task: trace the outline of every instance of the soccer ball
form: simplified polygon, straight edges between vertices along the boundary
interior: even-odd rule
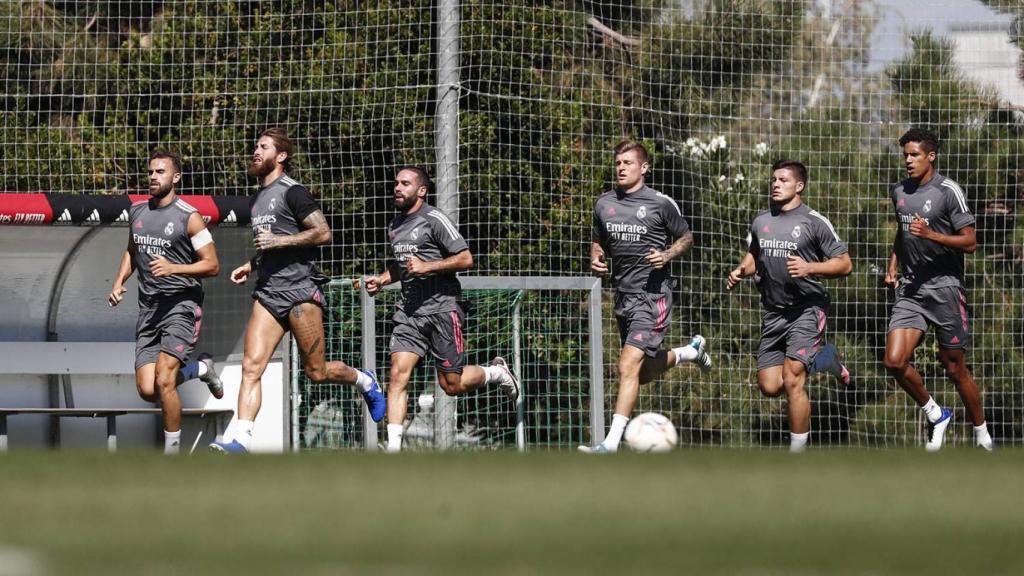
[[[639,415],[630,421],[626,428],[624,437],[631,450],[639,452],[665,452],[670,450],[678,443],[678,435],[675,427],[667,417],[659,413],[647,412]]]

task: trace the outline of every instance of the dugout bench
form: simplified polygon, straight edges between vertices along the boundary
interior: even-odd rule
[[[105,418],[107,425],[107,450],[114,453],[117,447],[117,417],[125,415],[161,415],[160,408],[135,408],[123,407],[101,408],[80,408],[75,406],[69,376],[76,374],[95,374],[134,375],[134,342],[0,342],[0,374],[23,374],[57,376],[63,381],[64,402],[67,407],[0,407],[0,453],[8,450],[7,418],[11,416],[22,414],[47,415],[57,419],[70,417],[83,418]],[[204,434],[209,434],[209,441],[221,438],[234,414],[232,409],[183,408],[182,418],[199,418],[204,424],[192,445],[199,441]]]

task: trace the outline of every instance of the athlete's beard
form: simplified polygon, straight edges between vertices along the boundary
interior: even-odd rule
[[[401,212],[406,213],[412,208],[416,205],[417,198],[418,197],[414,196],[410,198],[403,195],[400,200],[396,200],[394,203],[395,207],[401,211]]]
[[[160,200],[167,196],[170,192],[174,190],[174,182],[162,186],[157,189],[156,192],[151,193],[151,197]]]
[[[252,163],[247,169],[247,174],[252,177],[254,177],[258,180],[262,181],[263,178],[272,172],[277,166],[275,159],[272,158],[266,159],[259,163]]]

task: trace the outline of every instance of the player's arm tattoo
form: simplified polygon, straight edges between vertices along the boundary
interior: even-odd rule
[[[282,248],[296,247],[317,246],[330,243],[332,239],[332,232],[322,211],[316,210],[302,221],[303,230],[295,234],[287,235],[276,235],[269,233],[262,233],[256,239],[256,247],[261,250],[270,250]]]
[[[664,252],[666,260],[672,260],[684,254],[692,247],[694,242],[692,231],[688,231],[675,240]]]

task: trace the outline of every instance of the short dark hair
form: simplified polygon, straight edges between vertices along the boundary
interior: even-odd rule
[[[171,161],[177,174],[182,172],[182,161],[180,155],[175,152],[163,150],[157,150],[152,152],[149,158],[149,162],[155,159],[166,159]]]
[[[257,140],[264,137],[269,137],[274,143],[275,148],[279,153],[284,151],[287,155],[286,159],[281,163],[286,169],[295,153],[295,146],[293,142],[289,137],[285,129],[278,127],[273,127],[265,130],[260,134]]]
[[[398,167],[396,174],[404,170],[408,170],[413,172],[417,175],[420,185],[426,186],[428,193],[432,195],[434,191],[434,183],[425,168],[417,165],[403,165]]]
[[[793,160],[781,160],[776,162],[772,165],[771,170],[773,172],[780,169],[787,169],[792,171],[796,176],[798,181],[802,182],[806,185],[808,181],[808,168],[801,162]]]
[[[902,147],[911,142],[916,142],[920,143],[922,148],[928,153],[933,152],[938,152],[939,144],[938,136],[933,132],[927,129],[921,128],[912,128],[899,138],[899,145]]]
[[[650,155],[646,147],[641,143],[627,140],[618,143],[614,148],[614,155],[615,157],[634,150],[639,151],[640,160],[644,163],[650,163]]]

